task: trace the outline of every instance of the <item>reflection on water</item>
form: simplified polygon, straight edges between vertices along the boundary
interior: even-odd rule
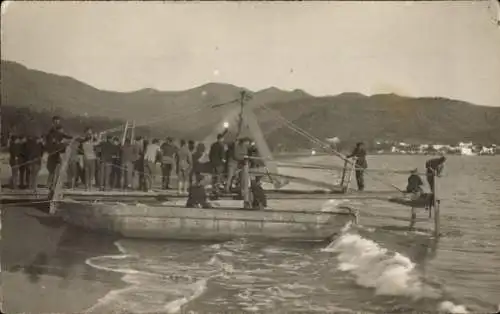
[[[31,209],[10,210],[3,224],[2,270],[8,274],[4,279],[5,298],[11,312],[32,311],[37,307],[50,312],[69,312],[108,313],[112,311],[169,313],[181,310],[200,312],[247,311],[282,313],[293,311],[349,313],[360,311],[369,313],[408,312],[414,311],[432,313],[439,311],[451,313],[478,312],[491,312],[496,309],[500,278],[500,235],[497,229],[500,224],[499,195],[500,159],[452,157],[446,167],[446,175],[441,181],[443,203],[441,216],[443,237],[438,240],[432,238],[432,222],[423,211],[418,213],[419,220],[414,231],[408,231],[409,209],[401,206],[378,201],[352,201],[348,205],[361,210],[360,226],[352,228],[331,243],[311,244],[248,241],[243,239],[220,243],[206,243],[183,241],[141,241],[110,238],[70,229],[55,219],[43,217]],[[370,156],[370,165],[377,168],[411,169],[426,162],[423,157]],[[33,293],[41,293],[43,297],[27,302],[18,296],[27,287]],[[394,185],[404,186],[407,177],[394,175],[389,178]],[[367,186],[386,191],[387,186],[367,178]],[[339,206],[337,202],[328,202],[324,206]],[[308,206],[297,201],[296,206]]]

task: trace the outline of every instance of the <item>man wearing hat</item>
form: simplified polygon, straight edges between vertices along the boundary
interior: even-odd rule
[[[418,169],[413,169],[415,170],[412,170],[410,175],[408,178],[408,183],[406,188],[406,192],[408,193],[412,193],[420,195],[423,191],[422,186],[423,186],[423,182],[421,178],[418,174]]]

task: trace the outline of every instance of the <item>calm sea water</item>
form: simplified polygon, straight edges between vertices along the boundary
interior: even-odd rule
[[[330,243],[298,244],[275,242],[258,242],[242,239],[220,243],[209,243],[170,241],[145,241],[119,239],[114,242],[115,247],[107,252],[95,251],[95,242],[75,241],[66,243],[64,253],[68,256],[84,250],[88,256],[80,261],[78,266],[120,276],[123,285],[109,292],[87,311],[93,313],[172,313],[180,311],[199,313],[232,311],[282,313],[294,312],[381,313],[441,312],[446,313],[494,313],[500,303],[500,157],[451,157],[447,162],[444,177],[439,181],[442,198],[441,239],[435,240],[432,236],[432,224],[425,211],[419,212],[416,232],[407,232],[409,209],[401,206],[380,201],[321,201],[317,203],[318,207],[334,207],[343,202],[358,208],[361,213],[360,225],[352,227]],[[411,169],[416,167],[423,168],[425,156],[370,156],[369,163],[371,168]],[[389,190],[387,182],[380,182],[381,177],[403,188],[406,184],[406,175],[374,174],[367,178],[367,189]],[[333,179],[332,173],[305,171],[310,178]],[[313,157],[309,161],[330,163],[329,157]]]

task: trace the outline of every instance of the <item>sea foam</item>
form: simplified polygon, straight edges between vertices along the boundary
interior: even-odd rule
[[[110,313],[120,311],[136,313],[176,313],[182,310],[183,306],[202,295],[207,287],[207,282],[210,276],[203,278],[193,279],[190,277],[184,276],[186,280],[175,280],[178,276],[174,276],[161,272],[153,272],[138,270],[134,269],[132,265],[140,261],[140,257],[128,253],[125,247],[120,242],[114,243],[122,254],[120,255],[108,255],[89,258],[86,262],[87,265],[97,269],[123,274],[122,280],[129,285],[122,289],[112,290],[102,298],[93,306],[85,311],[87,313]],[[151,269],[161,270],[161,268],[157,268],[151,267]]]
[[[361,286],[375,289],[375,293],[380,295],[404,296],[413,298],[415,300],[423,298],[427,298],[438,299],[442,297],[442,292],[422,282],[416,268],[416,264],[407,257],[397,252],[391,252],[376,243],[357,234],[350,234],[344,232],[341,236],[321,251],[338,253],[337,258],[339,262],[338,270],[349,272],[356,277],[356,283]],[[450,301],[444,301],[439,304],[437,309],[440,313],[455,314],[462,314],[469,313],[464,305],[457,305]]]
[[[364,238],[356,234],[344,234],[321,251],[338,253],[337,258],[339,262],[338,269],[352,273],[356,278],[356,283],[365,287],[374,288],[377,295],[392,295],[407,296],[415,299],[419,299],[424,297],[435,298],[441,297],[439,291],[423,283],[420,279],[415,269],[416,265],[408,258],[398,253],[392,253],[370,240]]]

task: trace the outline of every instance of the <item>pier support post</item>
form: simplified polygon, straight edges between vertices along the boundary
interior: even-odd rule
[[[346,180],[347,169],[349,164],[347,159],[345,159],[344,162],[344,166],[342,172],[340,185],[343,189],[344,188],[344,184]]]
[[[57,201],[61,200],[63,196],[63,186],[66,180],[68,168],[69,160],[71,156],[72,152],[78,148],[78,143],[73,138],[68,144],[65,150],[60,166],[57,167],[53,184],[50,191],[49,196],[50,203],[49,212],[51,215],[55,214],[57,209],[56,205]]]
[[[434,186],[433,197],[434,217],[434,234],[437,239],[440,235],[440,201],[438,191],[439,191],[438,176],[434,174]]]
[[[350,184],[352,180],[353,175],[354,177],[354,173],[356,166],[356,158],[354,158],[352,162],[347,164],[350,164],[350,167],[347,174],[347,178],[345,188],[345,192],[348,192]]]
[[[241,174],[241,180],[240,184],[241,184],[242,193],[244,204],[243,204],[245,209],[251,208],[251,198],[250,183],[250,179],[249,162],[248,158],[245,158],[243,168]]]

